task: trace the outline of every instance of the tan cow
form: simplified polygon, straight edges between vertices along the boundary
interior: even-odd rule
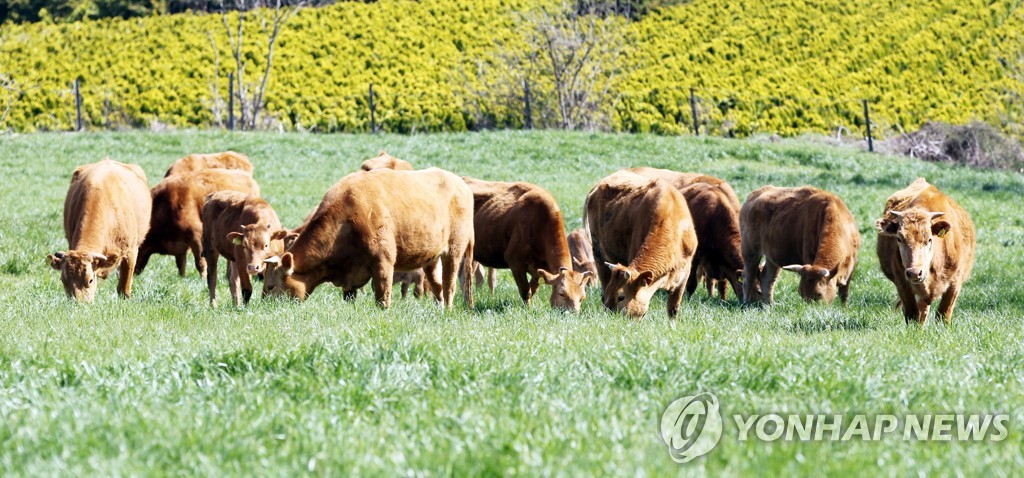
[[[367,160],[362,163],[361,169],[364,171],[369,171],[379,169],[386,169],[410,171],[414,170],[413,166],[408,162],[391,156],[382,150],[378,156]]]
[[[683,173],[662,169],[642,167],[628,170],[645,177],[663,179],[674,185],[685,196],[698,238],[698,246],[687,283],[687,296],[691,296],[698,285],[699,278],[703,274],[710,296],[712,287],[717,283],[720,297],[725,300],[727,281],[738,295],[743,294],[739,281],[744,266],[741,251],[739,219],[740,203],[734,191],[728,183],[716,177],[695,173]]]
[[[586,273],[586,280],[583,286],[593,286],[597,284],[597,267],[594,258],[590,238],[590,234],[584,228],[579,228],[569,233],[566,238],[572,260],[573,270],[580,273]]]
[[[937,298],[941,298],[936,316],[950,324],[954,307],[963,284],[969,277],[974,262],[975,240],[975,229],[969,214],[951,198],[920,177],[906,188],[895,193],[887,200],[882,218],[875,223],[879,233],[877,252],[884,275],[895,284],[906,321],[915,320],[922,325],[926,322],[930,306]]]
[[[260,193],[259,187],[251,175],[244,171],[225,169],[208,169],[172,175],[165,178],[152,189],[152,212],[150,228],[142,247],[135,268],[135,273],[139,274],[144,270],[152,253],[174,255],[179,274],[184,277],[186,269],[186,252],[191,249],[199,274],[205,277],[205,262],[202,257],[202,231],[201,210],[209,193],[226,190],[238,191],[256,196]]]
[[[765,186],[750,193],[740,212],[743,260],[745,265],[743,275],[744,301],[749,303],[757,299],[754,288],[759,281],[762,293],[760,299],[770,304],[773,300],[774,286],[781,268],[800,275],[799,293],[807,301],[822,300],[830,304],[838,294],[843,304],[847,302],[850,282],[856,263],[861,237],[851,213],[839,197],[833,194],[813,187],[785,188]],[[763,268],[758,267],[762,257],[766,259]]]
[[[48,261],[53,268],[61,272],[61,279],[67,295],[80,301],[90,302],[94,299],[98,284],[96,278],[105,279],[115,267],[119,265],[117,292],[127,299],[131,296],[134,269],[140,246],[149,229],[151,206],[146,175],[138,165],[116,162],[108,158],[99,162],[78,167],[74,172],[64,205],[64,227],[70,250],[47,255]]]
[[[231,151],[226,152],[203,154],[192,154],[184,157],[173,163],[164,176],[165,178],[172,175],[197,171],[205,169],[228,169],[244,171],[251,175],[253,171],[253,166],[249,160],[245,155]]]
[[[329,282],[343,289],[347,296],[370,281],[378,304],[386,309],[390,304],[394,270],[407,271],[423,268],[438,273],[426,274],[432,290],[441,290],[440,301],[449,309],[453,302],[459,264],[471,261],[473,252],[473,195],[462,180],[449,172],[433,168],[418,171],[397,171],[386,169],[354,173],[344,177],[327,191],[320,205],[282,256],[269,260],[264,283],[264,293],[285,294],[303,300],[320,284]],[[463,287],[467,307],[472,308],[472,287]]]
[[[216,291],[218,259],[222,254],[228,262],[227,267],[229,286],[235,307],[249,302],[252,294],[251,275],[259,274],[264,268],[263,261],[269,257],[278,256],[284,252],[284,244],[282,239],[272,240],[272,234],[283,230],[277,215],[269,203],[259,197],[235,191],[219,191],[206,196],[205,204],[201,211],[202,233],[202,254],[208,268],[207,279],[211,307],[216,307]]]
[[[475,240],[474,259],[486,268],[509,268],[523,301],[528,305],[537,290],[541,279],[552,287],[550,303],[553,308],[578,311],[585,296],[584,284],[587,275],[573,271],[560,208],[552,195],[541,187],[523,182],[515,183],[484,181],[463,176],[474,196],[474,220]]]
[[[685,199],[673,185],[663,180],[644,177],[628,171],[619,171],[601,180],[589,193],[585,203],[586,219],[584,226],[590,228],[595,260],[605,265],[597,268],[603,291],[603,303],[607,308],[624,312],[628,316],[641,319],[646,313],[652,296],[659,289],[669,290],[667,306],[669,317],[674,318],[677,314],[690,272],[698,241],[693,222]]]

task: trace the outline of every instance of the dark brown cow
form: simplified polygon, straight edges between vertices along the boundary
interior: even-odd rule
[[[744,302],[751,302],[757,299],[754,288],[759,281],[762,293],[760,299],[768,303],[773,301],[774,284],[781,268],[800,274],[799,293],[807,301],[822,300],[830,304],[838,294],[843,304],[847,302],[851,277],[855,268],[861,237],[851,213],[842,200],[833,194],[813,187],[785,188],[766,186],[756,190],[749,195],[740,212],[743,258],[745,265],[743,276]],[[766,259],[762,270],[758,268],[762,256]]]
[[[96,278],[105,279],[115,267],[119,265],[117,292],[125,298],[131,297],[134,267],[140,247],[149,228],[151,205],[146,175],[138,165],[116,162],[108,158],[99,162],[78,167],[74,172],[64,205],[64,227],[70,250],[46,256],[52,268],[61,271],[61,279],[67,295],[81,301],[90,302],[94,299],[98,284]]]
[[[593,255],[592,246],[588,232],[582,228],[573,231],[567,235],[567,242],[572,260],[573,270],[580,273],[586,273],[586,280],[583,286],[593,286],[597,284],[597,266]]]
[[[205,154],[192,154],[184,157],[173,163],[164,176],[165,178],[174,174],[179,174],[197,171],[205,169],[228,169],[244,171],[251,175],[254,167],[245,155],[231,151],[226,152]]]
[[[218,257],[223,255],[228,262],[228,278],[231,294],[236,307],[249,302],[252,294],[251,275],[259,274],[264,268],[263,261],[269,257],[278,256],[285,251],[282,239],[272,240],[272,234],[283,229],[277,215],[269,203],[259,197],[235,191],[220,191],[207,195],[201,212],[202,232],[202,253],[208,268],[207,279],[211,307],[216,307],[216,292]]]
[[[721,299],[725,299],[727,281],[738,295],[743,295],[739,282],[743,267],[739,221],[740,203],[734,191],[728,183],[716,177],[694,173],[681,173],[663,169],[641,167],[628,170],[645,177],[663,179],[674,185],[685,197],[694,223],[698,240],[698,246],[687,284],[687,296],[691,296],[698,285],[699,277],[703,272],[710,296],[712,286],[717,283]]]
[[[585,296],[584,284],[587,275],[573,271],[561,212],[553,196],[541,187],[523,182],[514,183],[485,181],[463,177],[473,193],[475,242],[474,259],[487,268],[510,268],[523,302],[529,304],[542,279],[553,288],[550,300],[551,307],[578,311]]]
[[[428,286],[423,269],[417,269],[412,271],[395,271],[393,275],[393,284],[401,284],[401,295],[403,299],[407,296],[410,286],[412,286],[414,298],[418,298],[422,296]]]
[[[386,169],[354,173],[344,177],[327,191],[320,205],[303,226],[302,231],[282,256],[269,260],[264,283],[264,292],[304,299],[321,283],[330,282],[350,294],[371,280],[377,303],[386,309],[390,304],[394,270],[407,271],[423,268],[436,273],[426,274],[432,290],[440,290],[442,304],[449,309],[453,302],[459,264],[473,260],[473,194],[462,180],[448,172],[433,168],[418,171],[397,171]],[[467,307],[472,308],[472,288],[463,289]]]
[[[237,191],[256,196],[260,193],[259,187],[250,174],[244,171],[224,169],[208,169],[186,173],[176,174],[166,177],[152,189],[152,212],[150,228],[142,247],[135,269],[137,275],[144,270],[152,253],[174,255],[179,274],[184,277],[186,269],[185,259],[187,250],[192,251],[199,274],[205,277],[205,262],[202,258],[202,231],[201,210],[209,193],[226,190]]]
[[[601,180],[590,192],[585,202],[586,226],[590,228],[595,260],[605,265],[598,267],[598,274],[603,290],[603,303],[607,308],[624,312],[628,317],[641,318],[646,314],[651,297],[659,289],[669,290],[667,306],[669,316],[674,318],[677,314],[698,244],[698,240],[685,198],[673,185],[663,180],[644,177],[628,171],[619,171]]]
[[[387,169],[409,171],[414,170],[413,166],[408,162],[391,156],[382,150],[378,156],[367,160],[362,163],[361,169],[364,171],[369,171],[379,169]]]
[[[926,322],[930,306],[936,299],[941,298],[936,316],[950,324],[954,307],[963,284],[969,277],[974,262],[975,240],[975,229],[969,214],[951,198],[920,177],[908,187],[895,193],[887,200],[882,218],[875,223],[879,233],[877,252],[884,275],[895,284],[906,321],[915,320],[922,325]]]

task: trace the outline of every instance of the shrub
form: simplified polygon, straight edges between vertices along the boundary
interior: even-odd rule
[[[1018,141],[1004,135],[987,123],[975,122],[962,126],[936,122],[928,122],[920,130],[893,138],[885,144],[885,148],[890,152],[922,159],[927,161],[954,163],[969,166],[997,169],[1005,169],[1024,172],[1024,150]]]

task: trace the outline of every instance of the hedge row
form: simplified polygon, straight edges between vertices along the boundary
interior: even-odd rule
[[[1021,121],[1017,105],[1004,99],[1024,93],[1024,88],[1005,71],[1019,60],[1024,17],[1018,3],[975,0],[866,0],[861,2],[785,0],[754,2],[730,0],[696,0],[691,3],[653,11],[626,27],[633,45],[624,58],[613,129],[678,133],[690,128],[689,87],[696,87],[702,126],[716,133],[742,135],[763,132],[786,134],[862,127],[860,98],[872,100],[872,120],[883,127],[911,129],[929,120],[964,123],[974,119],[1015,124]],[[304,10],[290,21],[280,38],[266,104],[281,128],[326,131],[364,131],[369,128],[368,85],[372,82],[378,95],[378,121],[389,131],[462,130],[473,127],[472,91],[479,86],[474,74],[480,61],[493,63],[496,51],[521,44],[517,12],[558,0],[383,0],[377,3],[340,3],[330,7]],[[68,82],[81,78],[84,114],[90,127],[163,124],[179,127],[214,125],[212,86],[227,94],[228,41],[220,15],[173,15],[126,20],[105,20],[63,24],[4,25],[0,34],[0,72],[12,76],[22,90],[3,126],[18,131],[70,129],[75,111]],[[262,68],[264,45],[253,44],[246,53],[250,75]],[[0,111],[11,100],[0,91]],[[259,27],[253,20],[247,32],[254,37]],[[220,61],[220,77],[215,76],[215,57]],[[215,56],[210,36],[219,47]]]

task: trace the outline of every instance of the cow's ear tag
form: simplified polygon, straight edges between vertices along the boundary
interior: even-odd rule
[[[232,243],[235,245],[242,245],[242,241],[241,238],[235,237],[237,238],[232,239]]]
[[[937,236],[940,238],[944,238],[947,232],[947,229],[944,229],[940,231]]]

